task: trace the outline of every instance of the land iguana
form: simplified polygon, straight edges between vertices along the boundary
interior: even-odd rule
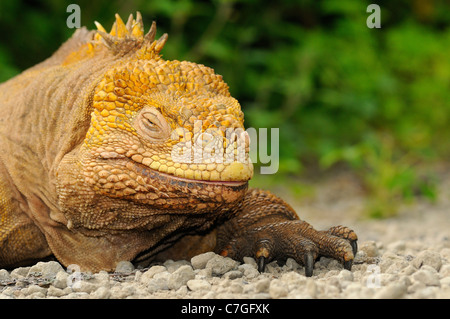
[[[64,265],[76,264],[88,271],[113,271],[117,263],[124,260],[140,263],[163,259],[185,259],[209,250],[240,261],[246,256],[254,257],[261,272],[271,260],[285,261],[289,257],[304,265],[306,275],[311,277],[315,260],[322,255],[339,260],[349,270],[357,249],[357,236],[353,230],[339,225],[320,232],[297,216],[296,212],[284,201],[268,191],[248,188],[254,167],[249,159],[249,138],[244,129],[244,119],[239,102],[230,95],[227,84],[210,67],[186,61],[164,60],[160,53],[167,39],[167,33],[155,40],[156,28],[155,21],[145,35],[141,14],[137,12],[135,19],[132,14],[125,24],[118,14],[109,34],[97,21],[95,32],[80,27],[51,57],[0,85],[0,267],[10,268],[28,264],[48,258],[55,258]],[[229,160],[239,153],[242,159]],[[211,156],[195,156],[202,152]]]

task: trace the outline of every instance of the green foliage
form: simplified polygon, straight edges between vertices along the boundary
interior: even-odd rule
[[[432,199],[435,195],[432,178],[422,173],[421,166],[448,161],[450,132],[450,48],[449,7],[447,1],[377,1],[381,8],[381,29],[368,29],[366,7],[373,1],[335,0],[283,0],[277,1],[231,0],[199,1],[190,0],[150,1],[85,0],[75,2],[80,5],[83,25],[94,29],[94,19],[106,26],[112,25],[116,11],[125,18],[132,12],[140,10],[148,27],[153,19],[158,22],[158,34],[169,32],[169,40],[163,52],[167,59],[190,60],[213,67],[227,82],[233,95],[240,101],[245,113],[247,127],[280,127],[280,174],[300,174],[312,163],[319,163],[323,170],[343,162],[360,175],[371,195],[369,206],[372,216],[386,216],[394,212],[397,203],[422,195]],[[73,31],[66,27],[66,6],[75,1],[19,1],[1,0],[0,5],[0,25],[2,36],[0,43],[0,82],[49,56]]]

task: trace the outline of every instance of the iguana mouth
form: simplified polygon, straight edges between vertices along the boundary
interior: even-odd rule
[[[128,158],[127,162],[132,163],[137,172],[142,176],[152,179],[166,180],[166,182],[173,185],[177,184],[181,186],[194,187],[195,185],[199,185],[222,186],[233,188],[239,190],[248,185],[248,181],[219,181],[201,180],[184,178],[176,176],[155,170],[147,166],[129,159]]]
[[[218,181],[200,180],[184,178],[179,177],[165,173],[159,172],[160,171],[155,171],[156,173],[166,177],[170,179],[176,180],[180,182],[187,183],[199,183],[211,185],[221,185],[235,187],[245,185],[249,182],[245,181]],[[148,168],[151,170],[153,169]]]

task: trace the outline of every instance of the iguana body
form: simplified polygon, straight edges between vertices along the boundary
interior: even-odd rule
[[[248,138],[243,130],[243,115],[239,103],[230,96],[227,85],[212,69],[195,63],[163,60],[159,53],[167,38],[166,34],[155,42],[155,24],[145,36],[139,12],[134,20],[132,16],[125,25],[118,15],[109,35],[98,23],[98,31],[78,30],[52,57],[6,82],[0,87],[0,267],[15,267],[54,255],[63,265],[77,264],[88,271],[113,270],[120,260],[140,261],[161,258],[185,258],[210,250],[238,259],[247,256],[256,257],[262,270],[266,261],[291,257],[304,264],[308,275],[312,274],[313,261],[322,254],[338,259],[349,269],[356,249],[356,236],[353,231],[341,226],[320,233],[299,218],[290,206],[269,192],[247,188],[247,183],[254,171],[248,159]],[[227,129],[237,129],[235,134],[227,135]],[[245,153],[238,152],[239,144]]]

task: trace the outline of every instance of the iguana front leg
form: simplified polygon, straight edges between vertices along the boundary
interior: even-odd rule
[[[289,257],[294,259],[305,266],[305,274],[312,277],[314,261],[321,256],[327,256],[341,261],[346,269],[351,269],[352,262],[357,250],[357,235],[351,230],[343,226],[333,227],[326,231],[317,231],[308,223],[299,219],[294,210],[282,200],[269,192],[251,188],[247,193],[242,203],[237,210],[235,216],[217,229],[217,236],[216,253],[239,260],[248,255],[257,259],[259,271],[263,271],[266,263],[273,260],[284,261]]]

